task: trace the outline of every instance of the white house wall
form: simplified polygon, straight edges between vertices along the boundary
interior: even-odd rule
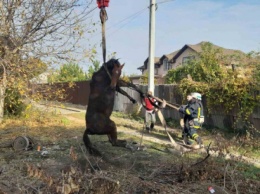
[[[132,83],[135,84],[140,84],[140,78],[135,78],[137,79],[132,79]]]
[[[194,50],[193,50],[189,48],[187,48],[176,60],[176,62],[174,63],[172,67],[173,69],[181,65],[182,65],[182,61],[183,57],[191,56],[195,56],[196,58],[197,54]]]
[[[197,58],[198,55],[197,54],[195,51],[189,48],[188,48],[179,56],[174,64],[172,64],[172,69],[176,68],[181,65],[182,65],[183,56],[184,57],[191,56],[195,56]],[[164,65],[162,64],[158,69],[158,74],[155,73],[155,75],[157,75],[161,77],[163,77],[167,74],[168,70],[164,70]],[[140,83],[139,79],[134,79],[131,81],[135,84],[136,84]],[[142,74],[143,75],[147,74],[148,73],[148,69],[145,69]],[[156,73],[156,68],[155,71]]]
[[[167,70],[164,70],[164,66],[162,64],[159,69],[158,67],[158,75],[163,76],[165,76],[167,74]]]

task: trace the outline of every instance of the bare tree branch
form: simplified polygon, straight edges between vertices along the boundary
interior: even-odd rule
[[[94,0],[8,0],[0,0],[0,59],[6,61],[4,64],[7,78],[7,88],[14,88],[23,96],[29,93],[28,82],[33,77],[40,73],[41,70],[45,70],[46,65],[50,64],[51,62],[56,64],[60,63],[64,63],[64,60],[68,60],[72,61],[74,56],[78,57],[79,55],[73,53],[81,51],[83,57],[83,50],[79,45],[85,31],[86,26],[86,21],[95,8],[91,8],[91,4]],[[3,100],[0,96],[0,101],[3,102]],[[4,92],[6,88],[2,88]]]

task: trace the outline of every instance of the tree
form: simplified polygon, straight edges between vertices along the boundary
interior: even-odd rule
[[[178,83],[189,75],[191,76],[194,81],[210,83],[214,80],[218,79],[222,79],[223,75],[223,70],[220,65],[222,63],[221,60],[223,59],[223,55],[221,50],[219,49],[213,48],[211,43],[204,43],[202,46],[202,52],[198,54],[198,58],[196,59],[191,60],[185,65],[181,66],[176,69],[169,70],[166,76],[166,79],[168,83],[174,83],[172,82]]]
[[[147,72],[141,76],[140,79],[140,83],[143,84],[148,84],[148,72]]]
[[[260,81],[260,52],[257,52],[253,51],[247,54],[249,55],[247,55],[249,62],[250,60],[249,66],[251,66],[252,72],[253,82],[256,86],[258,89],[259,91],[260,89],[260,83],[259,85]]]
[[[77,64],[68,63],[70,64],[65,64],[62,66],[60,68],[58,72],[54,72],[48,79],[49,84],[50,83],[59,82],[71,82],[82,81],[86,80],[86,73],[82,70],[84,69]]]
[[[3,117],[4,100],[11,92],[5,93],[6,88],[12,88],[16,90],[24,96],[29,95],[28,80],[38,73],[38,66],[31,66],[31,58],[43,61],[48,65],[52,63],[59,64],[60,62],[64,63],[64,60],[71,60],[71,58],[76,49],[80,49],[79,45],[77,44],[82,37],[84,30],[82,22],[87,19],[87,15],[91,12],[88,8],[92,0],[87,1],[75,0],[1,0],[0,4],[0,63],[1,67],[0,71],[1,75],[0,94],[0,123]]]
[[[247,55],[241,52],[237,52],[231,55],[224,55],[221,50],[217,48],[213,48],[212,44],[208,43],[202,45],[202,51],[199,55],[198,59],[192,61],[188,64],[182,67],[176,69],[170,70],[167,76],[168,83],[179,83],[180,92],[185,96],[192,91],[198,91],[207,96],[207,108],[209,112],[220,105],[225,108],[226,112],[229,112],[238,106],[237,112],[237,116],[247,124],[249,115],[253,112],[254,108],[259,104],[260,96],[256,93],[259,88],[259,67],[260,61],[258,56],[253,53]],[[234,61],[238,61],[235,65]]]
[[[28,77],[29,80],[38,76],[43,73],[47,71],[48,67],[48,65],[39,59],[35,58],[31,58],[33,57],[29,58],[28,59],[26,62],[27,65],[25,67],[24,72],[29,72],[31,73],[27,73]]]
[[[148,84],[148,72],[147,72],[140,77],[140,82],[141,84],[146,85]],[[158,83],[156,77],[154,80],[154,84],[157,84]]]
[[[91,79],[94,72],[98,71],[100,68],[100,61],[96,60],[92,59],[94,60],[91,60],[92,64],[88,69],[87,76],[86,77],[87,79]]]
[[[129,79],[129,75],[128,77],[124,72],[122,76],[121,74],[121,78],[119,78],[127,82],[131,82],[130,77]]]

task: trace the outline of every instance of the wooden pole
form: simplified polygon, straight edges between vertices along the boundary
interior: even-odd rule
[[[167,106],[168,106],[174,109],[179,110],[179,107],[176,106],[165,101]],[[163,100],[157,97],[155,97],[151,95],[148,96],[150,96],[158,101],[162,103],[165,102]]]

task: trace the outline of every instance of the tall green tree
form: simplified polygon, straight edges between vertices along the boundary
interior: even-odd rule
[[[175,69],[169,70],[166,76],[166,79],[168,83],[177,83],[184,79],[185,77],[186,79],[188,75],[191,76],[194,81],[210,83],[213,81],[219,80],[223,78],[223,70],[220,65],[223,58],[222,50],[218,48],[213,48],[213,47],[211,43],[204,43],[202,46],[202,52],[198,53],[198,57],[192,60],[191,60],[186,64]]]
[[[206,42],[202,47],[202,52],[198,54],[198,58],[181,67],[168,71],[167,78],[168,83],[179,83],[180,92],[185,96],[192,91],[198,91],[207,96],[207,108],[209,112],[220,105],[225,108],[226,112],[229,112],[238,107],[237,112],[237,116],[241,118],[243,121],[247,122],[249,116],[253,111],[257,104],[259,104],[260,96],[256,91],[259,89],[259,63],[260,65],[259,55],[251,54],[247,55],[240,52],[236,52],[231,55],[227,55],[223,54],[222,50],[218,48],[214,48],[212,44]],[[237,60],[237,64],[233,62]]]
[[[147,72],[140,77],[140,82],[141,84],[146,85],[148,84],[148,72]],[[156,77],[154,80],[154,84],[157,84],[158,83]]]
[[[100,61],[96,60],[92,59],[94,60],[91,60],[92,64],[88,69],[86,77],[87,79],[91,79],[94,72],[98,71],[100,68]]]
[[[249,62],[250,60],[249,67],[251,67],[252,75],[253,79],[253,83],[255,84],[259,91],[260,89],[260,52],[257,52],[253,51],[249,53],[248,53],[247,57],[248,57]]]
[[[78,64],[68,63],[70,64],[65,64],[61,66],[59,70],[51,75],[48,79],[49,84],[50,83],[59,82],[71,82],[82,81],[86,80],[86,73],[84,72],[82,66],[81,68]]]

